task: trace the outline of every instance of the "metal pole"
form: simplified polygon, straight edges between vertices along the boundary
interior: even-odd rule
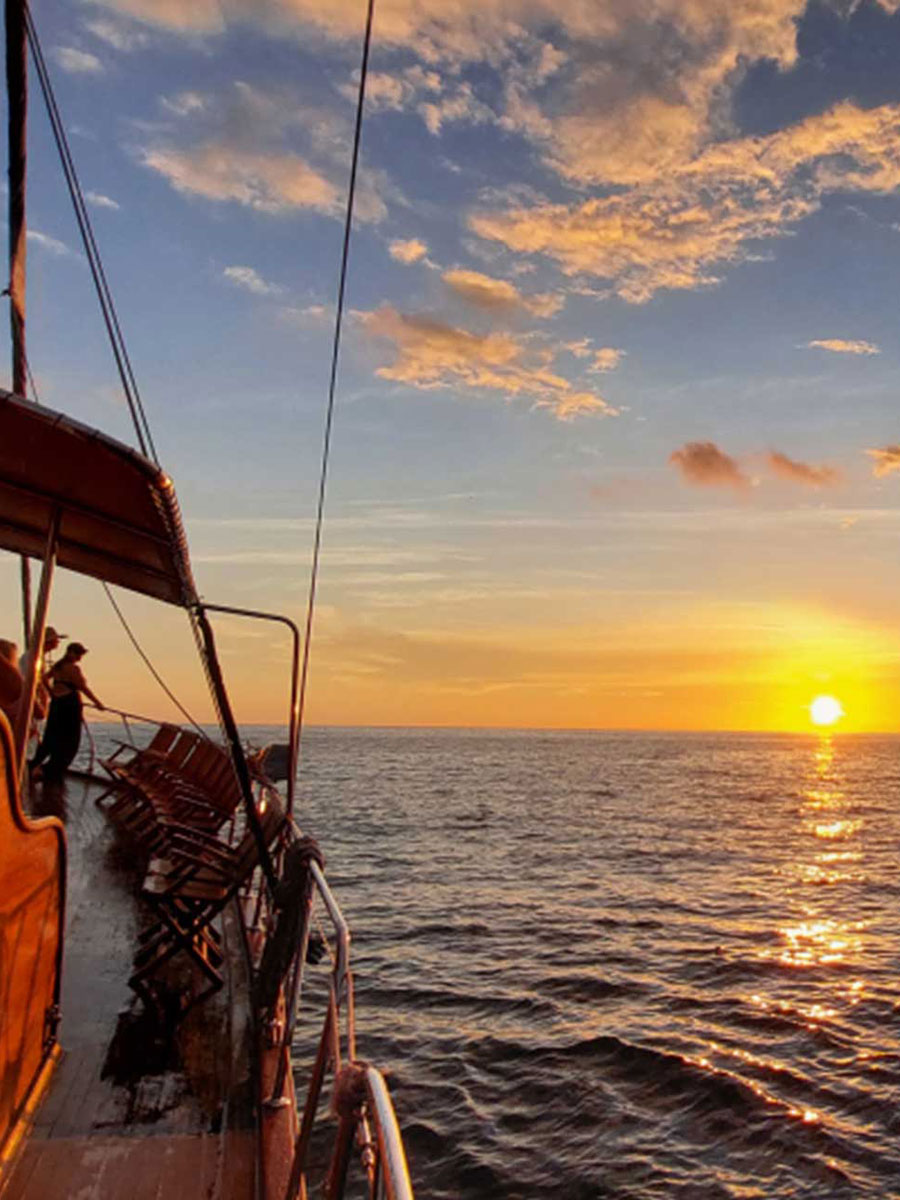
[[[291,690],[289,721],[289,761],[287,787],[288,814],[293,816],[294,798],[298,758],[299,726],[299,715],[300,633],[295,623],[289,618],[279,614],[236,607],[205,603],[203,607],[207,612],[211,611],[241,616],[253,619],[273,621],[286,625],[290,630],[292,638],[292,657]]]
[[[20,698],[15,727],[15,742],[20,782],[24,777],[27,747],[40,672],[42,668],[44,639],[51,587],[56,562],[61,514],[59,508],[53,508],[49,524],[32,633],[32,651],[29,657],[29,669]]]
[[[12,343],[12,391],[25,397],[27,388],[27,361],[25,349],[26,227],[25,205],[27,152],[26,139],[27,104],[27,35],[23,0],[5,0],[6,74],[8,102],[8,164],[9,276],[8,286]]]
[[[232,762],[244,803],[247,822],[256,843],[259,857],[259,863],[273,899],[278,882],[258,813],[255,806],[251,780],[243,747],[224,682],[216,649],[213,632],[202,605],[198,605],[191,612],[200,637],[200,644],[215,703],[229,747]]]
[[[26,280],[26,202],[28,65],[27,52],[27,33],[23,0],[5,0],[6,74],[8,105],[8,186],[9,276],[7,290],[10,302],[10,322],[12,349],[12,392],[22,396],[27,395],[27,360],[25,344]],[[31,610],[31,573],[29,559],[23,554],[20,561],[23,616],[23,639],[25,649],[32,648]]]
[[[31,587],[31,575],[30,562],[27,556],[23,554],[20,558],[20,568],[23,626],[23,644],[25,651],[31,647],[31,614],[32,610]]]

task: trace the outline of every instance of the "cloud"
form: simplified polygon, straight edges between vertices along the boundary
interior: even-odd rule
[[[423,102],[418,106],[418,110],[429,132],[437,137],[446,122],[462,122],[470,124],[479,124],[495,120],[493,110],[476,98],[471,85],[467,83],[461,83],[451,93],[443,95],[438,99]]]
[[[816,466],[792,459],[782,453],[773,450],[768,452],[765,457],[766,466],[775,475],[783,479],[806,486],[817,488],[833,486],[841,480],[841,473],[838,469],[828,466]]]
[[[304,327],[316,326],[330,320],[333,315],[333,308],[322,304],[311,304],[304,307],[283,306],[277,311],[281,319],[293,325]]]
[[[519,254],[544,256],[583,286],[600,279],[608,291],[631,303],[644,303],[661,289],[694,289],[716,285],[724,268],[759,257],[759,242],[781,237],[819,208],[824,195],[835,191],[888,194],[900,185],[900,105],[862,109],[848,102],[764,136],[734,137],[731,103],[735,89],[755,63],[786,71],[797,62],[797,28],[808,0],[476,0],[385,0],[378,10],[378,42],[389,66],[371,76],[372,109],[418,111],[432,133],[440,134],[448,122],[497,123],[504,132],[526,139],[547,167],[578,190],[575,200],[541,199],[484,203],[469,219],[472,231]],[[101,0],[107,8],[182,34],[218,34],[231,25],[254,24],[270,34],[311,33],[358,41],[361,15],[353,5],[292,0]],[[480,70],[463,78],[462,67],[478,63]],[[887,12],[898,7],[894,0],[880,0]]]
[[[121,207],[119,203],[104,194],[91,191],[87,191],[85,195],[86,200],[95,207],[113,210],[120,210]]]
[[[880,348],[872,342],[861,340],[827,339],[815,339],[806,344],[808,348],[817,348],[836,353],[856,355],[875,355],[880,353]]]
[[[658,173],[640,177],[611,193],[568,204],[543,200],[478,211],[470,215],[469,226],[478,236],[498,242],[514,252],[549,257],[569,276],[591,276],[607,281],[613,292],[631,303],[647,302],[659,289],[691,289],[716,284],[722,267],[753,258],[757,242],[786,235],[796,223],[818,210],[823,196],[833,190],[889,193],[900,185],[900,106],[887,105],[867,111],[847,102],[773,134],[716,142],[677,162],[658,161]]]
[[[176,190],[218,202],[232,201],[265,213],[280,214],[301,209],[308,209],[334,216],[340,209],[340,196],[335,186],[300,156],[289,153],[254,152],[219,143],[211,142],[189,150],[149,149],[142,154],[143,164],[164,176]]]
[[[423,259],[427,253],[427,245],[419,239],[395,239],[389,243],[389,253],[392,258],[406,265],[411,265]]]
[[[193,91],[184,91],[170,97],[162,97],[160,101],[163,108],[174,115],[181,117],[205,111],[208,106],[208,98],[200,93]]]
[[[28,241],[39,246],[53,255],[60,257],[74,256],[74,252],[62,241],[35,229],[28,229],[26,236]]]
[[[420,315],[404,315],[389,305],[363,315],[364,326],[372,336],[390,342],[396,350],[394,362],[378,369],[379,376],[421,389],[460,388],[499,392],[509,397],[523,397],[531,400],[533,406],[549,408],[560,420],[587,413],[612,416],[618,412],[594,392],[579,390],[567,379],[552,371],[553,350],[536,350],[524,340],[505,332],[478,334]]]
[[[94,54],[71,47],[56,47],[53,52],[54,57],[62,69],[68,73],[75,74],[101,74],[105,69],[100,59]]]
[[[283,288],[265,281],[253,267],[245,266],[228,266],[223,271],[223,277],[235,285],[256,295],[276,295],[282,293]]]
[[[151,38],[146,31],[120,21],[102,18],[85,21],[85,28],[96,37],[120,52],[128,53],[144,47],[150,42]]]
[[[473,306],[483,310],[496,312],[523,309],[538,317],[547,318],[557,315],[565,303],[565,297],[555,293],[541,293],[530,296],[522,294],[512,283],[472,270],[457,268],[445,272],[441,278],[453,293]]]
[[[873,476],[881,478],[900,470],[900,445],[895,444],[879,448],[868,449],[864,452],[874,460],[872,470]]]
[[[685,482],[692,485],[713,487],[726,486],[742,490],[750,486],[750,480],[741,469],[737,461],[720,449],[713,442],[690,442],[671,453],[668,461],[679,470]]]
[[[626,354],[624,350],[612,347],[603,347],[593,352],[592,370],[599,372],[607,372],[616,369]]]
[[[184,120],[174,134],[138,149],[137,156],[144,165],[162,174],[177,190],[217,202],[235,202],[264,213],[279,214],[306,209],[339,219],[343,215],[346,189],[346,162],[350,129],[347,114],[341,108],[307,105],[290,89],[263,90],[238,80],[221,96],[184,91],[162,100],[163,108]],[[362,167],[354,212],[358,222],[378,222],[386,216],[385,194],[402,202],[402,198],[383,173]]]

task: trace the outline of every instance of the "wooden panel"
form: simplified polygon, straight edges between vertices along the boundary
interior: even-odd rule
[[[53,817],[31,822],[24,815],[20,805],[11,730],[4,716],[0,713],[0,1156],[53,1043],[52,1015],[58,1003],[63,935],[66,845],[63,825]]]

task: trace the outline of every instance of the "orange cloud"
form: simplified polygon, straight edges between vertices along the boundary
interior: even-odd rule
[[[880,448],[867,449],[866,453],[874,460],[872,470],[873,475],[879,478],[884,477],[900,469],[900,445],[893,444]]]
[[[626,355],[624,350],[612,347],[602,347],[594,352],[593,357],[592,370],[603,373],[615,370]]]
[[[578,390],[569,380],[553,372],[551,368],[554,352],[546,349],[536,350],[524,340],[506,332],[476,334],[424,316],[403,314],[386,305],[363,316],[363,322],[370,334],[393,344],[396,354],[394,362],[377,370],[380,376],[421,389],[459,387],[500,392],[508,396],[529,398],[535,407],[547,407],[561,420],[585,414],[616,416],[618,412],[595,392]]]
[[[677,468],[686,482],[691,485],[712,487],[727,486],[742,490],[749,486],[750,481],[741,469],[737,461],[711,442],[690,442],[671,453],[668,461]]]
[[[816,466],[792,459],[778,451],[769,451],[765,457],[766,464],[771,472],[781,478],[803,485],[817,488],[832,486],[841,480],[841,472],[835,468],[826,465]]]
[[[233,201],[259,211],[275,214],[306,208],[326,213],[336,213],[340,203],[339,193],[332,183],[297,155],[247,152],[224,144],[212,142],[189,150],[149,149],[142,155],[144,164],[166,177],[176,190],[216,201]]]
[[[625,300],[641,304],[659,290],[693,288],[718,283],[716,268],[748,258],[748,244],[786,234],[792,225],[819,209],[822,195],[832,189],[890,192],[900,185],[900,106],[887,105],[866,111],[846,102],[775,134],[715,143],[675,163],[657,162],[657,173],[637,180],[627,190],[570,204],[541,201],[474,213],[468,222],[475,233],[519,253],[543,255],[555,261],[567,275],[592,275],[609,281],[613,290]]]
[[[829,339],[816,339],[807,343],[807,347],[821,349],[835,353],[839,353],[855,355],[875,355],[880,353],[880,348],[872,342],[861,340]]]
[[[419,239],[411,239],[407,240],[395,239],[389,244],[389,252],[392,258],[406,265],[414,264],[424,258],[427,253],[427,245]]]
[[[445,272],[442,277],[445,284],[458,296],[476,307],[489,311],[498,311],[522,308],[539,317],[551,317],[557,314],[566,302],[560,294],[542,293],[530,296],[524,295],[510,282],[492,277],[476,271],[464,269],[454,269]]]

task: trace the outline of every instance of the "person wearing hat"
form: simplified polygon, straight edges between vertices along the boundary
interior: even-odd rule
[[[77,753],[80,744],[82,720],[82,695],[86,696],[97,708],[104,709],[103,705],[90,688],[79,664],[88,650],[79,642],[72,642],[68,646],[62,659],[45,673],[44,680],[51,698],[44,734],[31,765],[34,770],[46,762],[42,775],[46,782],[60,782]]]

